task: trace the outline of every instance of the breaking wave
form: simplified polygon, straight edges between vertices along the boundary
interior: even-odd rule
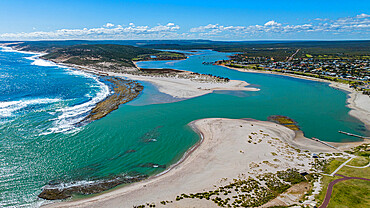
[[[27,57],[26,59],[34,61],[30,64],[32,65],[43,66],[52,66],[63,67],[61,66],[56,64],[56,63],[46,60],[40,59],[40,54],[35,55],[30,57]]]
[[[91,87],[98,87],[99,89],[97,94],[88,101],[84,103],[78,105],[62,108],[56,111],[60,113],[54,122],[54,127],[50,128],[48,133],[59,133],[68,131],[76,128],[76,125],[80,123],[88,114],[95,106],[97,103],[103,100],[110,94],[110,90],[108,86],[102,82],[96,77],[92,75],[78,71],[69,71],[68,73],[76,75],[88,77],[93,79],[96,81],[97,85]]]
[[[14,101],[0,102],[0,118],[3,118],[15,116],[15,113],[20,110],[33,105],[44,104],[59,102],[61,100],[60,99],[40,98],[38,99],[24,100]]]
[[[63,103],[56,109],[48,111],[49,114],[54,117],[48,121],[52,121],[52,126],[40,135],[45,135],[53,133],[70,132],[75,132],[71,130],[76,130],[78,125],[88,114],[95,106],[99,102],[105,99],[110,93],[110,89],[108,85],[100,81],[98,77],[92,74],[72,69],[72,68],[57,64],[51,61],[40,59],[39,57],[45,54],[18,51],[8,47],[0,47],[0,50],[6,52],[12,52],[32,54],[34,56],[26,57],[25,58],[32,61],[31,65],[50,67],[56,67],[63,68],[65,73],[71,76],[82,76],[95,81],[90,85],[90,90],[85,97],[89,100],[81,104],[70,106],[63,105]],[[3,102],[0,102],[0,119],[3,118],[14,117],[16,112],[21,110],[31,105],[51,103],[61,101],[60,99],[54,99],[42,98],[44,99],[23,100]]]

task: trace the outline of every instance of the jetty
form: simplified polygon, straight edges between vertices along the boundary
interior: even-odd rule
[[[342,131],[337,131],[340,133],[350,136],[357,137],[363,139],[370,139],[370,137],[366,137],[354,134]]]
[[[320,139],[313,137],[310,139],[321,143],[325,145],[335,149],[338,150],[338,148],[336,148],[336,147],[325,142],[320,140]]]

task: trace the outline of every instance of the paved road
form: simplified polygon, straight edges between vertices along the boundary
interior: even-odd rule
[[[319,208],[326,208],[328,206],[331,196],[333,188],[334,185],[339,182],[347,180],[354,179],[370,181],[370,179],[358,177],[349,177],[342,175],[336,174],[334,175],[339,176],[343,178],[337,179],[329,183],[325,198],[322,204]]]
[[[296,49],[298,50],[293,54],[291,55],[293,56],[289,57],[287,61],[291,61],[296,54],[300,51],[300,49]]]

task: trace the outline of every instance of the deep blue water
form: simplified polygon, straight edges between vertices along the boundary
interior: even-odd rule
[[[57,66],[53,63],[38,59],[35,54],[20,53],[3,50],[0,53],[0,123],[9,122],[22,116],[28,119],[23,122],[30,124],[40,132],[45,133],[57,132],[70,130],[74,124],[83,119],[87,112],[99,101],[105,98],[109,92],[109,87],[93,75],[70,69]],[[28,117],[29,113],[34,113],[32,118]],[[53,122],[43,122],[48,120],[53,120]]]

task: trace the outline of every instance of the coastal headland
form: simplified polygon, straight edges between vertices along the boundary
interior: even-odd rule
[[[260,89],[246,86],[250,85],[244,81],[235,80],[231,80],[226,77],[218,77],[208,74],[201,74],[187,71],[170,69],[141,69],[137,67],[136,62],[141,61],[166,60],[182,60],[187,58],[186,55],[178,52],[172,52],[141,48],[123,45],[112,45],[106,44],[90,45],[86,44],[69,46],[53,45],[47,45],[32,43],[15,42],[3,45],[9,47],[15,50],[39,53],[43,53],[39,58],[54,62],[58,64],[77,69],[96,74],[99,76],[111,76],[128,78],[132,80],[147,81],[155,85],[159,91],[177,98],[190,98],[199,96],[210,93],[216,90],[230,90],[257,91]]]

